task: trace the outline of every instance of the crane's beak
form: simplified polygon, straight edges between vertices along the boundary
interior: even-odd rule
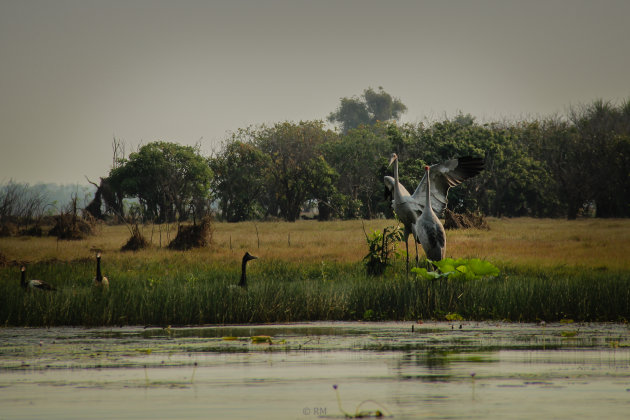
[[[397,155],[396,157],[395,155],[391,157],[389,161],[388,167],[392,165],[392,163],[397,159]]]

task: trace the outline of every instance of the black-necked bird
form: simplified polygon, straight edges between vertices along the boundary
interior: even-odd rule
[[[57,289],[45,281],[34,279],[26,281],[26,267],[22,265],[21,270],[21,279],[20,284],[23,289],[27,290],[31,290],[35,289],[47,291],[53,291]]]
[[[101,255],[99,251],[96,256],[96,262],[97,260],[96,269],[96,275],[93,280],[93,285],[98,287],[103,286],[101,287],[107,288],[109,287],[109,283],[108,278],[102,275],[101,268]]]
[[[246,252],[243,257],[242,260],[242,268],[241,277],[240,281],[238,285],[239,286],[246,289],[247,288],[246,267],[248,261],[259,258],[257,257],[252,255],[248,252]]]

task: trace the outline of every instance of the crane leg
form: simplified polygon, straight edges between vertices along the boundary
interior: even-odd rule
[[[418,249],[418,244],[414,237],[415,248],[416,252],[416,262],[415,266],[418,267],[419,262]]]
[[[409,259],[408,242],[408,236],[407,236],[405,241],[406,245],[406,273],[408,276],[409,272]]]

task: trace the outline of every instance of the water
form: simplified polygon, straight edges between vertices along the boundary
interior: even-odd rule
[[[230,419],[272,418],[289,419],[343,418],[344,413],[385,414],[395,418],[464,419],[532,419],[627,418],[630,411],[630,326],[619,324],[528,324],[463,322],[459,323],[319,323],[252,326],[176,328],[58,328],[48,329],[0,328],[0,419],[99,419],[104,418],[149,419]]]

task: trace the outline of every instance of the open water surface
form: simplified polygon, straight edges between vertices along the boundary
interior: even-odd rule
[[[0,419],[249,419],[260,418],[289,419],[343,418],[345,414],[386,415],[396,419],[420,418],[435,419],[625,419],[630,418],[630,326],[624,324],[576,323],[539,324],[461,322],[457,323],[315,323],[276,325],[187,327],[183,328],[0,328]]]

